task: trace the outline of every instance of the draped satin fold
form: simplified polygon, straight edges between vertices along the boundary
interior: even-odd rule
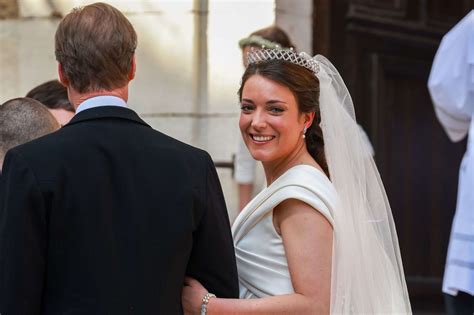
[[[257,298],[294,293],[282,239],[275,229],[273,223],[273,209],[284,200],[291,199],[300,200],[308,204],[324,215],[329,222],[333,224],[333,211],[337,198],[337,194],[331,182],[320,170],[308,165],[298,165],[288,170],[268,187],[258,194],[242,211],[233,224],[232,231],[236,254],[240,286],[240,298]]]

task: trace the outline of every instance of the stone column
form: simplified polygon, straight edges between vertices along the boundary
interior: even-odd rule
[[[312,55],[312,46],[313,22],[312,18],[313,14],[313,0],[296,0],[292,1],[286,0],[275,0],[275,23],[287,32],[292,40],[298,51],[304,51]]]
[[[4,21],[0,21],[0,69],[3,69],[0,72],[0,96],[5,96],[0,99],[0,104],[13,96],[16,96],[18,92],[18,56],[19,52],[18,45],[18,35],[15,31],[15,23],[18,23],[19,9],[17,0],[0,0],[0,20],[6,20]]]
[[[208,65],[207,36],[208,26],[209,4],[209,0],[194,0],[194,40],[193,38],[194,45],[193,64],[194,68],[193,79],[193,93],[194,105],[193,112],[195,116],[193,124],[193,134],[191,140],[192,144],[199,147],[206,147],[204,131],[206,130],[206,117],[208,113]]]

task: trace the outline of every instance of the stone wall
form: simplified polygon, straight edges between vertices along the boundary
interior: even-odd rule
[[[312,55],[313,13],[313,0],[275,0],[275,23],[287,31],[296,47],[298,51],[303,51]]]

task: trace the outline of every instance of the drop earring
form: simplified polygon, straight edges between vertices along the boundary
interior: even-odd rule
[[[307,138],[306,137],[305,132],[306,134],[307,128],[305,125],[302,136],[303,139]]]

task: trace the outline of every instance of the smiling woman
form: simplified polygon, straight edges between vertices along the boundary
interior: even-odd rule
[[[311,125],[314,113],[300,113],[295,97],[289,88],[276,82],[259,75],[254,75],[247,80],[242,92],[241,108],[242,112],[239,123],[243,138],[248,148],[254,159],[261,161],[269,168],[269,165],[284,165],[286,160],[295,158],[295,155],[300,154],[304,148],[305,144],[303,136],[306,127]]]
[[[369,149],[355,120],[354,108],[349,94],[336,69],[322,56],[311,57],[306,54],[282,49],[261,49],[249,53],[249,64],[243,76],[239,95],[241,103],[240,129],[244,140],[252,156],[263,163],[268,186],[245,207],[235,221],[232,228],[239,276],[240,300],[216,298],[194,279],[187,279],[183,292],[183,305],[186,312],[192,313],[202,307],[202,313],[263,314],[372,314],[387,313],[407,314],[411,312],[393,220],[385,192]]]
[[[252,64],[248,67],[242,79],[243,83],[239,91],[242,107],[240,126],[243,137],[253,157],[262,162],[266,170],[273,169],[277,177],[294,164],[294,160],[298,160],[297,156],[305,153],[309,154],[307,163],[323,170],[328,177],[329,175],[324,153],[324,142],[320,125],[319,92],[319,80],[310,70],[289,62],[277,60],[269,63]],[[263,159],[257,154],[263,150],[254,150],[252,146],[252,134],[259,135],[265,131],[273,130],[278,137],[274,143],[277,152]],[[271,183],[271,179],[266,171],[267,183]]]

